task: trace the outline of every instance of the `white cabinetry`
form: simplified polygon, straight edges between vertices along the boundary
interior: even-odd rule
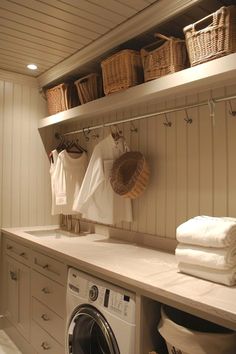
[[[31,278],[32,313],[31,332],[31,342],[38,353],[44,353],[45,352],[55,354],[64,354],[64,337],[65,333],[66,289],[65,285],[66,281],[66,265],[52,258],[38,252],[33,251],[32,263]]]
[[[14,242],[14,247],[10,248],[8,242],[6,241],[4,249],[6,250],[6,254],[4,256],[4,261],[3,265],[4,273],[5,294],[4,299],[4,311],[6,316],[9,320],[17,329],[24,337],[25,339],[29,340],[30,332],[30,267],[16,260],[22,254],[22,250],[21,246]],[[28,254],[28,250],[26,250],[26,253]],[[24,262],[26,262],[24,257]],[[12,254],[9,256],[8,254]]]

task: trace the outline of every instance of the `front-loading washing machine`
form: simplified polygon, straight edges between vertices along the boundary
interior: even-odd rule
[[[67,291],[67,317],[66,340],[66,354],[135,354],[135,294],[112,284],[99,279],[73,268],[69,268],[68,274]]]

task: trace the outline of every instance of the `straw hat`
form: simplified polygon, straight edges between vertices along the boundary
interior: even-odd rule
[[[110,181],[114,192],[124,197],[127,197],[133,199],[137,198],[145,189],[147,185],[149,178],[150,173],[149,168],[145,159],[143,155],[139,152],[135,152],[131,151],[123,154],[114,162],[111,172],[111,177]]]

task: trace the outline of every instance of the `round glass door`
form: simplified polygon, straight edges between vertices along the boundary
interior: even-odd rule
[[[103,315],[94,307],[89,305],[83,305],[77,308],[71,320],[68,331],[68,354],[120,354],[120,352],[114,335],[112,330],[110,326]]]

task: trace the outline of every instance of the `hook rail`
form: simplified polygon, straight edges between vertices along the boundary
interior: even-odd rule
[[[209,100],[198,103],[182,106],[176,107],[172,109],[168,109],[147,114],[133,117],[126,119],[119,120],[117,121],[109,122],[97,125],[73,131],[62,134],[64,136],[70,135],[72,134],[83,133],[85,129],[89,129],[89,131],[106,127],[123,123],[132,122],[143,119],[150,118],[161,115],[171,113],[178,112],[180,111],[204,106],[209,105]],[[223,97],[215,99],[210,99],[213,104],[231,100],[236,99],[236,95],[234,96]]]

